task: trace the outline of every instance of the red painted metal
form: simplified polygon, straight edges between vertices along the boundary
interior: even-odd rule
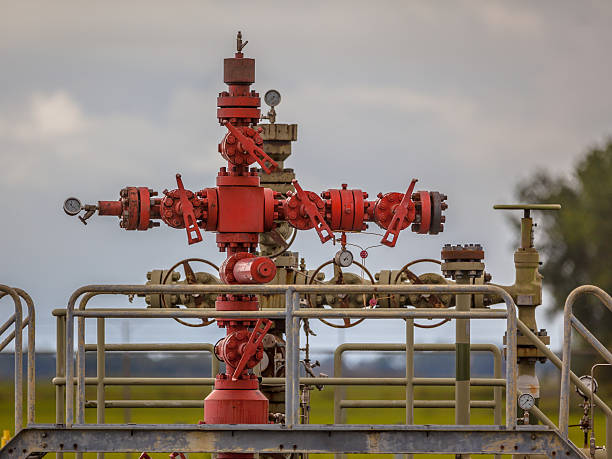
[[[279,166],[262,149],[263,142],[257,124],[260,118],[260,99],[258,93],[250,89],[255,77],[255,61],[244,57],[242,50],[245,44],[238,34],[238,50],[233,57],[224,60],[224,80],[229,89],[219,94],[217,115],[219,123],[229,129],[219,146],[219,151],[229,164],[219,170],[215,188],[205,188],[195,193],[184,188],[180,174],[176,175],[178,188],[164,193],[162,199],[152,199],[157,193],[147,188],[128,187],[120,191],[120,201],[98,201],[98,214],[120,216],[122,228],[129,230],[144,230],[160,224],[153,220],[161,220],[170,227],[186,229],[189,245],[202,240],[201,230],[215,232],[217,247],[228,255],[220,269],[221,280],[229,284],[267,283],[275,277],[276,268],[272,259],[254,256],[260,234],[274,229],[277,221],[285,221],[299,230],[315,229],[322,243],[334,238],[334,231],[357,232],[367,229],[366,222],[373,221],[387,231],[381,243],[390,246],[395,246],[400,231],[408,227],[418,217],[421,226],[413,231],[436,233],[442,229],[445,196],[432,192],[418,192],[419,205],[414,204],[412,192],[416,179],[412,182],[406,193],[379,194],[377,201],[367,201],[368,194],[359,189],[349,189],[344,183],[340,189],[330,189],[319,195],[312,191],[305,190],[294,180],[295,193],[288,193],[286,198],[270,189],[261,187],[257,169],[248,169],[255,162],[267,173]],[[272,323],[266,319],[258,320],[218,319],[218,326],[226,329],[226,336],[215,347],[216,355],[227,364],[225,373],[217,375],[214,391],[205,399],[204,422],[214,424],[255,424],[268,422],[268,402],[258,389],[257,377],[249,372],[263,357],[262,340]],[[256,295],[219,295],[215,307],[221,311],[243,311],[260,309]],[[253,458],[251,454],[222,453],[219,458]],[[368,255],[363,250],[362,259]]]
[[[387,231],[383,237],[381,243],[390,247],[395,247],[399,233],[399,232],[410,224],[414,220],[415,214],[415,205],[412,201],[412,193],[417,180],[413,179],[406,192],[398,205],[393,207],[393,214],[390,222],[387,228]]]

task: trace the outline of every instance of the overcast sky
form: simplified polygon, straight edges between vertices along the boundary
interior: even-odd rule
[[[186,256],[223,260],[210,233],[202,243],[188,248],[184,232],[164,227],[145,232],[121,231],[116,218],[93,217],[86,227],[60,210],[64,198],[74,195],[87,203],[115,199],[124,185],[148,186],[159,191],[175,186],[174,175],[180,171],[187,188],[213,187],[216,171],[223,163],[215,148],[224,131],[216,122],[216,96],[222,89],[222,59],[233,54],[237,29],[250,41],[244,52],[257,60],[256,90],[278,89],[284,98],[278,109],[278,122],[299,123],[299,139],[286,166],[295,168],[303,188],[320,191],[345,183],[369,192],[404,191],[412,178],[419,178],[418,189],[439,190],[449,195],[446,230],[438,237],[404,232],[396,249],[373,248],[367,262],[369,269],[396,268],[417,257],[437,257],[444,242],[481,242],[485,247],[487,268],[497,283],[513,283],[512,245],[516,237],[502,212],[491,210],[494,203],[512,202],[516,183],[538,167],[564,175],[587,149],[611,135],[612,107],[612,5],[608,2],[245,2],[2,2],[0,6],[0,235],[0,282],[30,291],[37,304],[39,348],[53,349],[55,330],[50,311],[64,304],[78,286],[93,283],[144,283],[147,270],[168,267]],[[178,332],[189,339],[215,342],[224,332],[213,326],[198,330],[182,330],[171,321],[131,321],[131,340],[176,340]],[[396,322],[363,324],[342,336],[316,323],[319,347],[345,339],[355,341],[402,341],[404,328]],[[336,247],[320,245],[314,231],[302,233],[294,247],[305,255],[310,269],[332,257]],[[474,340],[500,343],[504,325],[474,324]],[[454,327],[450,325],[416,336],[421,341],[452,341]],[[559,343],[560,326],[539,313],[540,322]],[[378,243],[377,236],[352,236],[351,241],[364,247]],[[120,336],[118,323],[108,330],[110,342]],[[124,305],[123,298],[115,298],[113,305]]]

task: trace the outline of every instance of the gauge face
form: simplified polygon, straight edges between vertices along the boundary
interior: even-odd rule
[[[579,378],[580,381],[584,384],[594,393],[596,393],[598,389],[598,384],[596,380],[590,376],[588,375],[584,375]],[[590,396],[586,394],[580,389],[581,388],[576,387],[576,390],[579,395],[586,398]]]
[[[281,99],[281,96],[279,92],[273,89],[268,91],[267,91],[264,96],[264,100],[266,104],[272,107],[276,106],[280,103]]]
[[[63,210],[64,210],[66,214],[73,216],[78,214],[80,212],[81,208],[81,203],[77,198],[71,197],[67,199],[66,199],[63,206]]]
[[[353,262],[353,256],[351,252],[347,250],[340,250],[335,256],[335,261],[338,265],[342,267],[346,267],[350,266]]]
[[[535,404],[535,399],[531,394],[525,393],[519,396],[518,400],[518,404],[521,409],[525,411],[527,411],[531,409]]]

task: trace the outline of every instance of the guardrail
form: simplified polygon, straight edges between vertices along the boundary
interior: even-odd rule
[[[27,325],[28,330],[27,373],[27,400],[26,404],[27,416],[27,424],[33,424],[35,420],[35,310],[33,300],[24,290],[0,284],[0,299],[7,295],[13,300],[15,313],[0,327],[0,336],[14,324],[14,329],[0,344],[0,352],[13,341],[15,342],[14,362],[15,384],[14,392],[15,402],[14,420],[15,422],[15,435],[23,428],[23,340],[22,336],[23,330]],[[25,300],[28,310],[28,316],[23,320],[21,299]]]
[[[564,308],[564,329],[563,350],[561,370],[561,388],[559,416],[559,429],[564,438],[568,439],[570,380],[576,384],[585,394],[593,396],[596,405],[601,408],[606,416],[606,442],[608,459],[612,459],[612,411],[607,405],[591,392],[590,388],[579,381],[575,374],[570,371],[571,359],[572,327],[576,330],[601,356],[607,363],[612,364],[612,353],[601,344],[597,339],[576,317],[573,312],[574,303],[582,296],[588,294],[595,296],[612,313],[612,297],[600,288],[590,285],[586,285],[574,289],[567,297]],[[595,406],[590,407],[594,410]]]
[[[83,287],[74,292],[66,309],[64,363],[74,361],[74,317],[78,320],[78,331],[76,378],[73,365],[65,365],[64,381],[76,381],[76,420],[74,412],[74,384],[66,384],[66,425],[84,424],[85,386],[89,383],[100,384],[99,378],[85,378],[85,357],[84,321],[85,317],[108,318],[125,318],[206,317],[211,318],[232,317],[267,318],[286,319],[286,378],[264,378],[263,383],[285,383],[286,426],[290,428],[299,424],[299,384],[347,384],[339,378],[299,378],[299,321],[304,318],[341,318],[348,317],[378,319],[399,318],[403,319],[424,318],[470,318],[507,319],[508,357],[506,364],[506,427],[512,429],[516,427],[516,366],[512,364],[516,359],[516,308],[512,299],[503,289],[494,286],[422,285],[368,285],[310,286],[276,285],[244,286],[220,285],[210,286],[94,285]],[[323,309],[301,309],[299,295],[307,293],[493,293],[502,297],[508,309],[462,311],[431,309],[372,310],[354,309],[331,310]],[[76,300],[83,295],[104,294],[116,294],[129,295],[150,293],[173,294],[217,293],[286,294],[286,310],[271,309],[246,312],[223,312],[206,309],[148,309],[144,310],[116,309],[75,309]],[[127,383],[131,381],[119,378],[104,378],[104,384]],[[58,332],[62,331],[61,321],[58,321]],[[353,384],[360,384],[358,380],[351,378]],[[61,384],[61,376],[55,381]],[[100,398],[95,403],[100,407]],[[58,360],[58,368],[63,363]]]

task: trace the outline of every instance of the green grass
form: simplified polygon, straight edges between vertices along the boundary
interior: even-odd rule
[[[203,409],[131,409],[131,423],[175,423],[194,424],[203,418]],[[208,389],[193,387],[171,386],[145,386],[132,389],[132,397],[138,399],[202,399],[208,394]],[[348,409],[346,422],[354,424],[403,424],[405,420],[405,409]],[[327,388],[322,391],[313,390],[312,395],[311,424],[333,424],[333,388]],[[37,386],[36,421],[40,423],[55,423],[55,394],[51,383]],[[354,387],[347,387],[347,399],[405,399],[404,387]],[[454,409],[415,409],[415,424],[454,424]],[[8,429],[13,433],[13,394],[11,384],[0,385],[0,429]],[[429,388],[417,387],[415,391],[415,399],[453,399],[453,388]],[[471,409],[471,424],[493,424],[492,409]],[[545,398],[540,407],[553,421],[557,421],[557,401],[553,395]],[[124,409],[106,409],[106,423],[124,423]],[[596,412],[596,432],[598,444],[603,444],[605,436],[605,420],[600,412]],[[487,388],[472,388],[472,399],[492,399],[492,390]],[[122,399],[123,388],[110,386],[106,391],[106,399]],[[570,428],[571,438],[578,446],[582,446],[582,437],[579,428]],[[96,423],[96,409],[86,409],[86,423]],[[582,412],[575,411],[571,416],[571,424],[578,422]],[[95,399],[95,387],[88,387],[87,399]],[[211,455],[199,454],[189,454],[190,459],[207,458]],[[106,454],[107,458],[126,458],[125,454]],[[168,454],[154,454],[152,458],[167,458]],[[331,458],[331,455],[313,455],[312,458]],[[370,455],[348,455],[352,458],[373,457]],[[95,458],[95,454],[86,454],[85,458]],[[392,458],[392,455],[375,456]],[[131,458],[137,458],[138,454],[132,454]]]

